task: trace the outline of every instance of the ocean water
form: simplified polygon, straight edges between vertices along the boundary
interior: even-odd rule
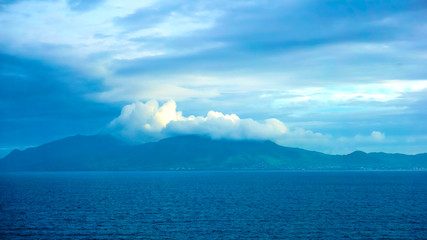
[[[427,171],[389,172],[314,172],[297,171],[293,172],[65,172],[43,173],[0,173],[0,239],[210,239],[427,239]]]

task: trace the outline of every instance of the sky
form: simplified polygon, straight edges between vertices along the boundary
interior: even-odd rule
[[[149,142],[172,136],[187,134],[205,135],[217,139],[229,139],[270,140],[282,145],[336,154],[346,154],[356,150],[394,152],[413,154],[427,151],[427,0],[352,1],[348,0],[216,1],[201,0],[189,1],[149,1],[0,0],[0,158],[15,148],[23,149],[71,135],[109,133],[133,143]]]

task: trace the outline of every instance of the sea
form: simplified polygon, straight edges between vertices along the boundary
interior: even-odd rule
[[[233,171],[229,172],[189,171],[167,171],[163,172],[42,172],[0,173],[0,239],[329,239],[427,239],[427,171]]]

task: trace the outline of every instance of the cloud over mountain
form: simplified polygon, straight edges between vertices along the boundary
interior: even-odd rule
[[[111,129],[123,137],[127,138],[134,141],[149,141],[177,135],[186,135],[191,134],[208,136],[214,139],[234,139],[238,140],[242,139],[261,140],[274,140],[279,138],[286,134],[288,130],[284,123],[274,118],[261,121],[257,121],[252,119],[241,119],[235,114],[226,114],[219,112],[209,111],[206,116],[197,116],[191,115],[187,117],[183,116],[182,112],[176,110],[176,103],[172,99],[160,106],[156,100],[152,100],[145,103],[138,101],[123,107],[120,116],[113,120],[110,124]]]
[[[110,126],[114,133],[138,141],[148,141],[179,134],[203,134],[218,138],[251,139],[270,139],[281,145],[305,148],[330,153],[347,153],[354,150],[417,153],[427,151],[427,67],[427,17],[427,5],[425,0],[343,1],[290,0],[286,1],[198,1],[64,0],[0,0],[0,101],[1,108],[0,129],[0,156],[14,149],[37,145],[64,136],[78,134],[94,134],[105,128],[105,124],[119,115],[121,103],[130,104]],[[146,103],[150,98],[163,102],[173,98],[186,116],[154,103]],[[279,121],[286,122],[287,134],[277,129],[285,129]],[[278,119],[261,121],[267,116]],[[234,118],[240,116],[257,120]],[[223,113],[208,112],[214,109]]]
[[[182,112],[177,110],[177,105],[174,100],[170,100],[161,105],[156,99],[145,102],[138,101],[124,106],[119,116],[110,122],[109,129],[112,134],[123,139],[136,143],[157,141],[169,137],[183,135],[192,135],[207,136],[213,139],[254,140],[269,140],[283,146],[298,147],[327,152],[347,153],[357,149],[365,150],[374,145],[384,143],[386,136],[383,132],[373,130],[370,135],[357,134],[349,137],[341,137],[337,139],[327,133],[323,133],[300,127],[288,127],[278,119],[272,118],[259,121],[249,118],[241,119],[237,114],[225,114],[221,112],[210,111],[204,116],[193,116],[195,115],[184,116]],[[332,145],[335,149],[332,151],[328,151]]]

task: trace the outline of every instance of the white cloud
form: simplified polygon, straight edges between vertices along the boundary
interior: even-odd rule
[[[110,130],[115,134],[121,137],[134,142],[146,142],[155,141],[172,136],[183,135],[199,135],[211,137],[213,139],[254,140],[270,140],[282,146],[296,147],[328,153],[339,153],[346,154],[357,149],[364,149],[364,146],[375,144],[376,145],[386,142],[386,135],[379,131],[372,131],[370,135],[364,135],[358,134],[352,137],[338,137],[297,127],[290,129],[281,121],[273,118],[259,121],[248,118],[242,119],[235,114],[226,114],[214,111],[210,111],[204,116],[184,116],[182,112],[177,110],[177,106],[174,100],[170,100],[161,105],[155,100],[151,100],[145,103],[138,101],[123,107],[120,115],[110,123]]]
[[[94,93],[88,96],[96,101],[105,102],[112,102],[125,101],[130,102],[153,99],[155,98],[164,101],[172,98],[178,101],[192,99],[207,99],[215,97],[219,95],[218,91],[214,89],[202,88],[195,88],[181,87],[179,83],[159,82],[155,83],[150,80],[142,81],[119,78],[110,83],[111,89],[107,91],[98,93]],[[130,84],[123,84],[124,81]],[[121,84],[119,80],[123,80]]]
[[[356,135],[354,138],[355,141],[360,142],[380,142],[384,141],[386,137],[385,134],[378,131],[372,131],[370,135],[368,136],[360,135]]]
[[[175,101],[171,100],[160,106],[157,101],[152,100],[145,103],[137,102],[124,106],[120,115],[110,123],[110,127],[124,137],[134,141],[150,141],[176,135],[184,135],[193,134],[209,136],[214,139],[234,139],[239,140],[243,139],[260,140],[277,140],[287,133],[288,129],[282,122],[274,118],[261,121],[256,121],[252,119],[242,119],[234,114],[224,114],[220,112],[209,111],[206,116],[192,116],[184,117],[181,111],[176,111],[176,105]]]
[[[336,142],[335,144],[340,147],[344,149],[348,149],[347,152],[353,151],[357,149],[369,151],[373,149],[377,149],[374,151],[378,151],[379,150],[372,146],[374,146],[378,147],[380,144],[384,145],[394,140],[386,139],[386,134],[379,131],[372,131],[370,135],[366,135],[358,134],[352,137],[339,137]]]
[[[378,131],[373,131],[370,136],[371,136],[371,138],[375,141],[383,141],[385,138],[385,134]]]
[[[418,92],[427,89],[427,80],[389,80],[385,81],[382,81],[378,83],[362,84],[354,84],[335,87],[327,87],[305,88],[289,90],[283,93],[281,98],[277,99],[273,102],[273,107],[281,107],[298,104],[299,103],[305,104],[307,103],[311,104],[315,103],[320,104],[345,104],[353,102],[387,102],[399,99],[406,93]]]
[[[300,148],[332,154],[347,154],[356,150],[360,150],[369,152],[373,151],[375,152],[380,151],[379,146],[383,146],[389,153],[398,151],[388,146],[393,146],[398,141],[396,137],[392,136],[388,136],[383,132],[376,130],[371,131],[370,134],[358,134],[350,136],[339,136],[328,133],[323,133],[303,128],[302,125],[312,125],[308,122],[288,128],[284,123],[277,119],[268,119],[259,121],[248,118],[243,119],[235,114],[226,114],[214,111],[209,111],[205,116],[193,116],[195,115],[184,116],[182,112],[177,110],[176,102],[172,100],[167,101],[162,105],[155,100],[151,100],[145,103],[138,101],[123,107],[120,115],[109,123],[109,130],[115,135],[125,139],[136,143],[157,141],[164,138],[181,135],[196,135],[207,136],[213,139],[254,140],[270,140],[278,144],[283,146]],[[419,139],[407,139],[406,143],[422,141]],[[422,152],[422,146],[418,146],[413,152]]]
[[[314,150],[323,152],[330,151],[332,144],[332,136],[309,130],[299,127],[289,130],[287,134],[276,140],[276,143],[280,145],[285,146],[304,148],[310,150]]]
[[[200,30],[208,29],[214,26],[217,19],[221,16],[221,12],[211,10],[207,11],[200,10],[189,13],[171,12],[166,12],[155,22],[145,27],[129,30],[116,23],[117,19],[131,15],[141,9],[154,6],[160,0],[151,0],[137,1],[129,0],[119,1],[107,0],[90,11],[74,11],[67,0],[57,1],[21,1],[11,4],[4,5],[0,14],[0,25],[9,27],[0,27],[0,44],[5,45],[11,54],[31,55],[49,59],[54,59],[58,62],[81,69],[88,65],[92,72],[96,69],[101,74],[107,74],[113,60],[125,60],[171,54],[179,51],[157,44],[150,44],[146,41],[138,41],[134,39],[149,37],[164,38],[185,36]],[[92,57],[98,54],[109,54],[95,61]],[[50,51],[45,51],[48,46]]]
[[[151,28],[134,32],[131,36],[137,38],[137,37],[156,36],[161,37],[180,36],[194,31],[208,29],[214,26],[216,18],[220,17],[221,13],[217,11],[197,11],[191,15],[178,13],[176,12],[171,12],[164,21]]]

